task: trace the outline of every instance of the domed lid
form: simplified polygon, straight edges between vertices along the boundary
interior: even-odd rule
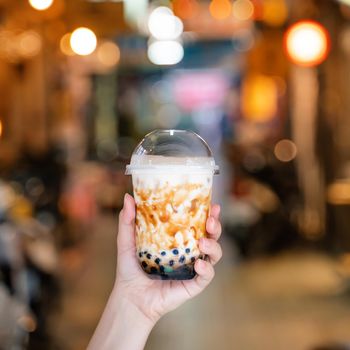
[[[219,172],[219,167],[215,163],[212,153],[207,143],[199,135],[192,131],[184,130],[155,130],[145,136],[143,140],[137,146],[132,155],[130,164],[126,168],[126,174],[131,174],[135,171],[152,169],[153,170],[169,170],[174,167],[177,169],[182,168],[183,171],[212,171],[214,175]]]

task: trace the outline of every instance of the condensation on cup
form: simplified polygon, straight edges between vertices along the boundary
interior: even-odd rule
[[[209,146],[201,137],[192,131],[180,130],[155,130],[144,137],[135,149],[131,158],[130,165],[127,165],[126,174],[131,174],[136,205],[136,253],[142,268],[151,278],[179,280],[191,279],[195,276],[194,263],[199,258],[203,258],[198,247],[199,238],[206,236],[206,222],[210,208],[213,175],[219,172]]]

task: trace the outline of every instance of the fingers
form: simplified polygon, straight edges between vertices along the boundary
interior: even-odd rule
[[[219,220],[220,213],[221,209],[220,205],[216,204],[211,205],[210,216],[214,217],[217,220]]]
[[[135,237],[134,233],[135,227],[135,203],[133,197],[128,194],[125,194],[123,207],[119,215],[119,224],[117,241],[118,247],[118,253],[134,249],[135,247]]]
[[[190,280],[182,281],[186,289],[189,296],[194,297],[203,291],[211,282],[215,275],[214,269],[212,265],[208,262],[198,258],[194,266],[197,275],[194,279]]]
[[[199,247],[201,251],[209,257],[209,260],[212,265],[214,265],[221,259],[222,255],[222,251],[221,247],[214,239],[202,238],[201,238],[199,242]]]
[[[207,220],[206,225],[206,229],[209,237],[215,240],[217,240],[220,238],[222,231],[221,223],[220,222],[218,219],[218,212],[216,213],[214,213],[217,217],[212,216],[210,215]]]

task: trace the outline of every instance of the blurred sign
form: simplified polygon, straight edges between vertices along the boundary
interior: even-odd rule
[[[182,71],[175,73],[172,79],[173,90],[176,103],[185,110],[190,111],[205,107],[207,108],[212,107],[216,107],[220,105],[224,102],[229,86],[229,82],[226,76],[221,71],[213,70],[201,70],[199,71]]]

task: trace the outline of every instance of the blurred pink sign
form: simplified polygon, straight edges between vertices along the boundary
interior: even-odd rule
[[[189,72],[185,72],[175,75],[173,79],[173,88],[175,100],[179,107],[185,110],[190,111],[206,107],[214,107],[219,106],[224,102],[229,86],[228,80],[222,72],[214,71],[191,71]]]

